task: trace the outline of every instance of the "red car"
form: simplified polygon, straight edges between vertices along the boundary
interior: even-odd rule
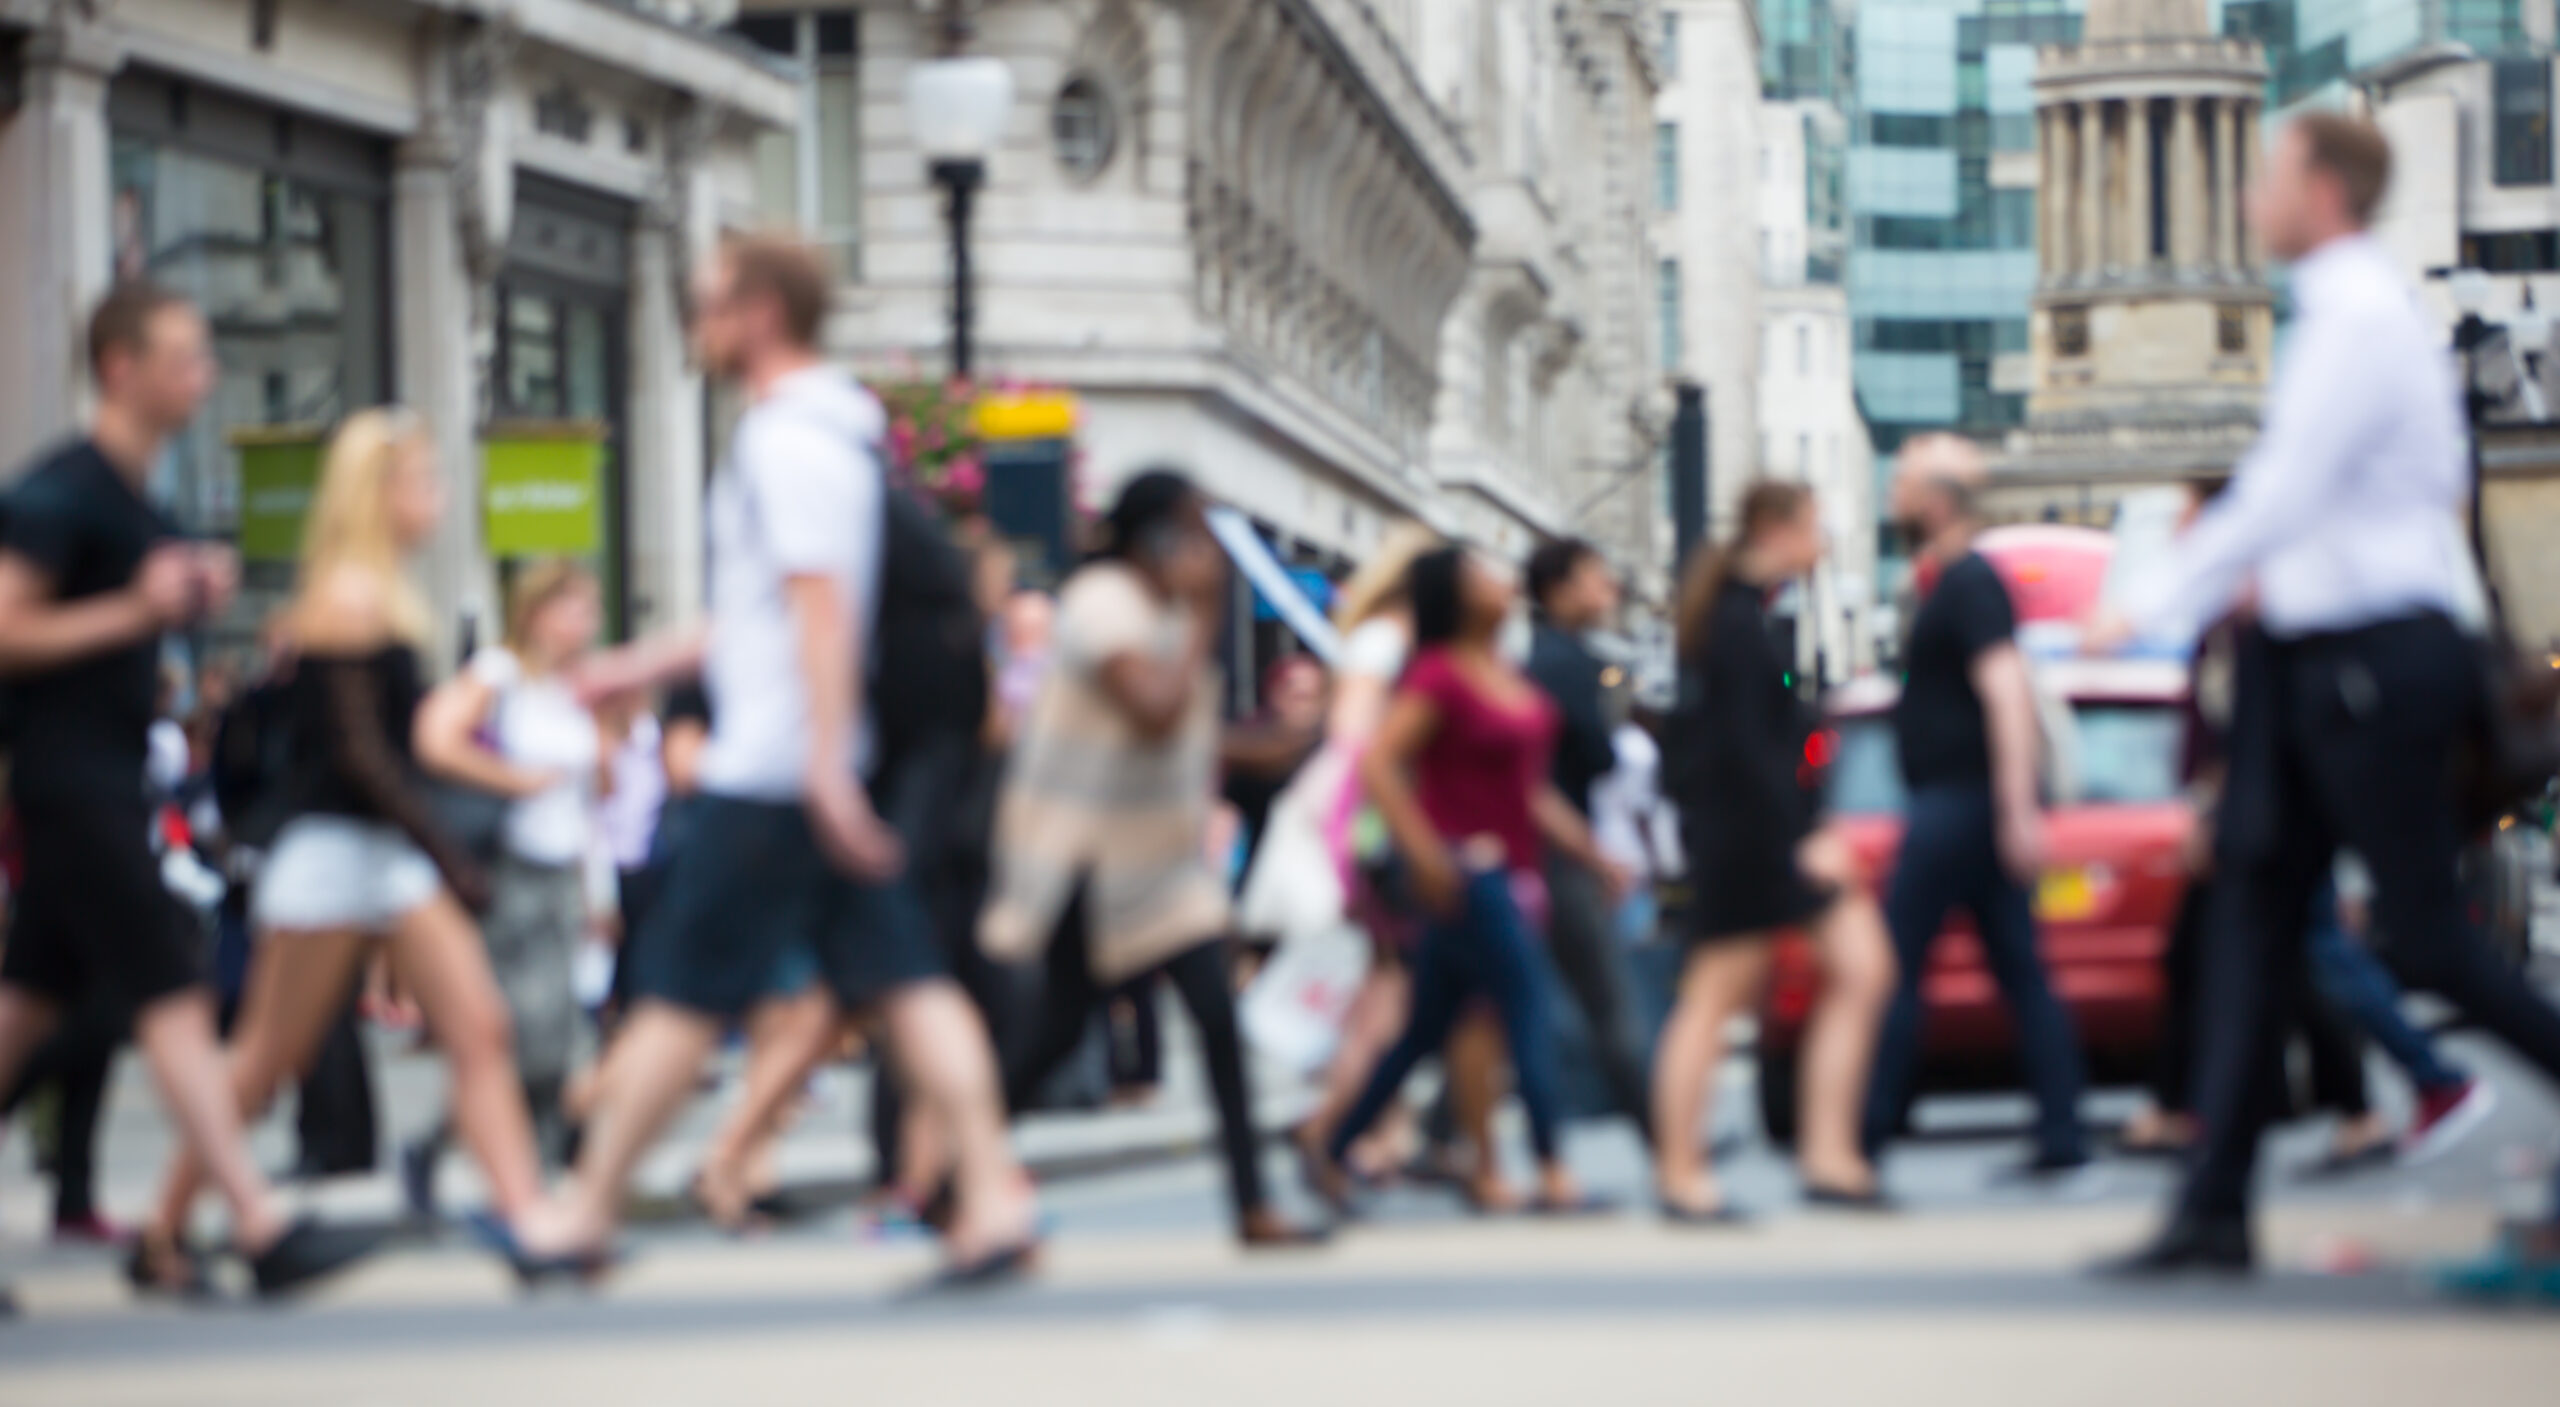
[[[2178,777],[2188,681],[2184,665],[2169,662],[2058,660],[2035,667],[2048,749],[2049,862],[2036,896],[2041,951],[2057,995],[2070,1011],[2097,1077],[2124,1077],[2144,1069],[2156,1043],[2163,997],[2162,958],[2185,885],[2181,851],[2193,823]],[[1833,729],[1819,739],[1807,764],[1823,766],[1832,819],[1846,835],[1875,894],[1885,894],[1901,838],[1903,793],[1891,726],[1895,686],[1875,678],[1847,686],[1832,701]],[[1973,939],[1970,916],[1958,911],[1935,947],[1923,985],[1924,1017],[1918,1089],[2020,1087],[2014,1033],[1998,988]],[[1791,1140],[1796,1119],[1795,1062],[1819,979],[1815,956],[1803,936],[1782,938],[1759,1020],[1760,1101],[1763,1120],[1774,1140]]]

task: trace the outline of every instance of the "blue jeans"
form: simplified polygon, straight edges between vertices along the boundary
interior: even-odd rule
[[[1553,1032],[1549,1022],[1541,965],[1506,874],[1498,870],[1469,876],[1458,914],[1433,921],[1426,930],[1414,963],[1411,1017],[1401,1038],[1382,1060],[1365,1090],[1332,1135],[1329,1152],[1336,1162],[1368,1130],[1422,1059],[1442,1051],[1469,998],[1481,995],[1491,999],[1503,1023],[1520,1095],[1527,1111],[1532,1145],[1542,1163],[1558,1156],[1561,1099]]]
[[[1921,1037],[1923,979],[1947,913],[1960,906],[1973,915],[1986,961],[2010,1009],[2029,1083],[2038,1107],[2037,1139],[2040,1156],[2050,1162],[2076,1162],[2087,1155],[2078,1106],[2085,1081],[2079,1044],[2070,1016],[2053,994],[2037,946],[2037,928],[2029,892],[2001,865],[1996,838],[1996,807],[1987,785],[1922,788],[1910,797],[1905,837],[1885,908],[1899,964],[1899,983],[1880,1034],[1863,1137],[1870,1154],[1880,1152],[1896,1131],[1915,1084]]]
[[[2321,994],[2385,1050],[2422,1093],[2460,1086],[2469,1076],[2440,1057],[2432,1037],[2418,1030],[2400,1011],[2401,989],[2377,957],[2347,934],[2339,917],[2335,883],[2322,883],[2312,901],[2309,931],[2309,954],[2314,980]]]

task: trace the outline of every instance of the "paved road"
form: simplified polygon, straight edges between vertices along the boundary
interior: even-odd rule
[[[2292,1182],[2325,1130],[2292,1130],[2274,1150],[2271,1275],[2254,1285],[2136,1293],[2094,1284],[2074,1273],[2087,1257],[2137,1237],[2166,1187],[2164,1169],[2119,1163],[2059,1193],[2000,1186],[1995,1171],[2020,1153],[2025,1104],[2000,1097],[1934,1101],[1893,1179],[1919,1212],[1885,1219],[1803,1213],[1792,1205],[1783,1163],[1752,1141],[1731,1162],[1737,1195],[1767,1214],[1750,1232],[1674,1234],[1634,1211],[1577,1223],[1481,1222],[1422,1190],[1385,1195],[1367,1224],[1326,1252],[1250,1261],[1225,1247],[1215,1166],[1188,1152],[1206,1126],[1187,1080],[1153,1113],[1041,1124],[1024,1136],[1034,1155],[1071,1172],[1047,1189],[1059,1232],[1038,1284],[981,1299],[908,1303],[901,1293],[929,1269],[925,1247],[864,1239],[848,1210],[768,1238],[737,1242],[678,1221],[636,1231],[637,1259],[605,1294],[518,1301],[493,1266],[454,1238],[406,1244],[303,1306],[286,1313],[144,1309],[129,1304],[100,1257],[40,1247],[27,1231],[43,1200],[13,1151],[0,1178],[0,1279],[15,1280],[28,1317],[0,1328],[0,1404],[225,1403],[824,1402],[1261,1403],[1843,1402],[2198,1403],[2549,1403],[2560,1376],[2560,1325],[2549,1317],[2459,1312],[2425,1292],[2422,1267],[2474,1247],[2525,1160],[2547,1157],[2560,1106],[2498,1053],[2456,1041],[2505,1095],[2496,1120],[2441,1165],[2314,1187]],[[141,1206],[163,1140],[146,1098],[122,1088],[108,1146],[110,1204],[127,1213]],[[838,1083],[794,1139],[790,1163],[805,1178],[857,1171],[855,1086]],[[1637,1144],[1602,1123],[1577,1130],[1570,1152],[1594,1186],[1635,1207],[1647,1196]],[[430,1106],[433,1070],[404,1061],[388,1077],[404,1119]],[[341,1215],[388,1206],[380,1179],[322,1188],[315,1197]],[[700,1111],[652,1173],[672,1187],[701,1137]],[[1747,1064],[1728,1078],[1727,1118],[1738,1125],[1749,1106]],[[2093,1099],[2094,1118],[2120,1117],[2129,1099]],[[2396,1109],[2403,1087],[2378,1071],[2377,1092]],[[1284,1158],[1273,1155],[1274,1182],[1295,1192]],[[2377,1269],[2330,1273],[2362,1257]]]

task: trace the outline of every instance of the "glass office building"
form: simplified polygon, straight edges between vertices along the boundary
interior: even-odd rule
[[[2335,92],[2353,76],[2430,46],[2459,43],[2485,57],[2528,52],[2535,46],[2527,8],[2539,5],[2548,13],[2551,0],[2222,0],[2218,7],[2224,34],[2259,40],[2266,49],[2271,72],[2270,111]]]
[[[2077,41],[2083,0],[1861,0],[1855,32],[1852,132],[1846,193],[1854,231],[1848,283],[1856,336],[1858,388],[1881,456],[1889,457],[1912,432],[1945,427],[1992,439],[2024,421],[2029,310],[2038,274],[2033,80],[2038,46]]]

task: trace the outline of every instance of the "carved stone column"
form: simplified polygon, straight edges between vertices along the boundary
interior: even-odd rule
[[[2169,221],[2171,238],[2171,263],[2182,276],[2203,265],[2205,185],[2200,158],[2198,123],[2200,99],[2183,95],[2175,99],[2171,141]]]
[[[2150,101],[2139,97],[2126,103],[2125,166],[2122,255],[2126,267],[2137,272],[2149,270],[2154,258],[2151,178],[2153,161]]]
[[[2067,155],[2060,109],[2049,104],[2038,110],[2039,168],[2039,256],[2043,279],[2049,284],[2057,280],[2069,267],[2068,232]]]
[[[2240,267],[2237,169],[2239,160],[2239,103],[2226,98],[2215,103],[2215,182],[2213,244],[2216,269],[2227,276]]]
[[[88,310],[110,283],[112,236],[106,96],[109,79],[123,58],[110,34],[63,15],[26,41],[20,107],[0,132],[0,287],[0,475],[12,475],[39,446],[66,433],[80,418],[87,395],[83,334]]]
[[[2089,101],[2077,105],[2079,133],[2077,173],[2079,270],[2087,279],[2096,280],[2107,264],[2105,181],[2105,129],[2102,103]]]

